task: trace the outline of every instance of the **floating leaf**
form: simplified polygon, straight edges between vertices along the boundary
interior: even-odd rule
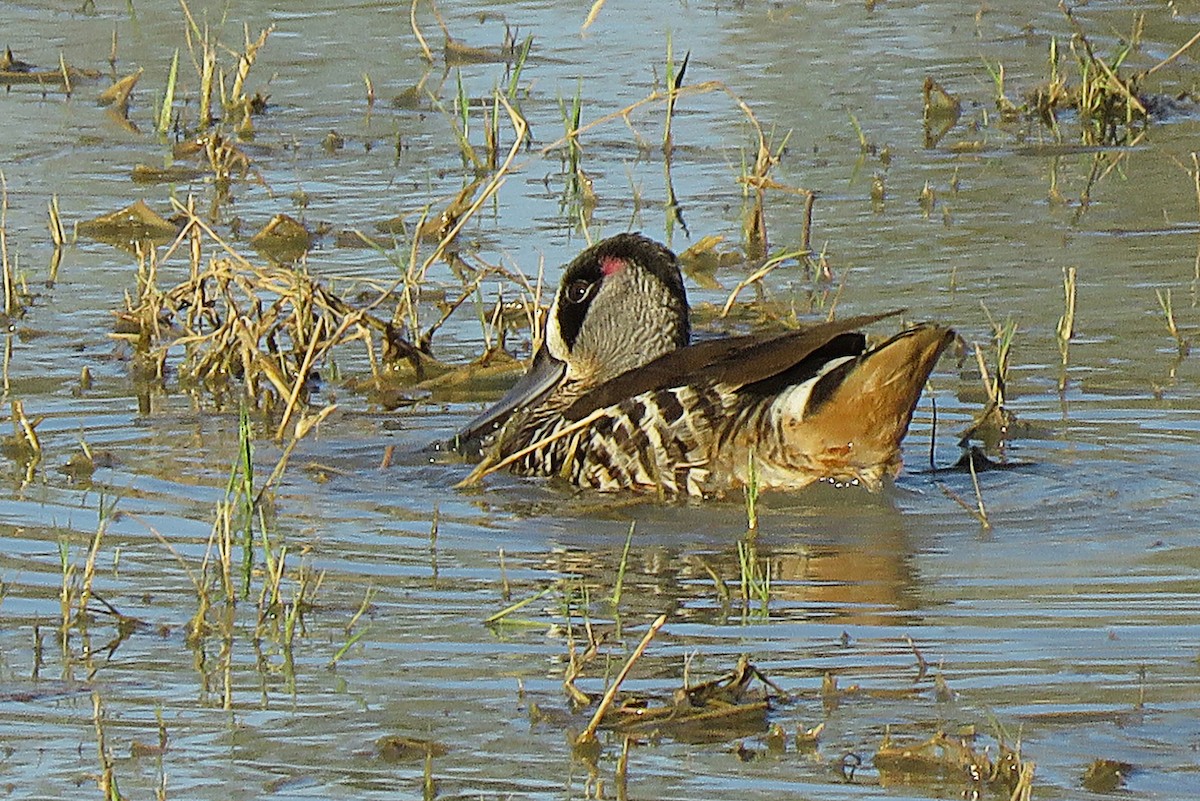
[[[446,746],[435,741],[413,738],[397,735],[388,735],[380,738],[376,741],[375,746],[379,757],[388,762],[399,762],[423,760],[427,758],[445,755],[449,751]]]
[[[99,105],[116,107],[124,113],[127,109],[130,95],[144,71],[141,67],[135,72],[120,79],[102,92],[97,99]]]
[[[306,253],[311,244],[311,235],[304,225],[287,214],[276,214],[267,225],[250,239],[250,244],[260,253],[275,262],[286,263],[297,261]]]
[[[154,211],[143,200],[139,199],[130,205],[118,211],[79,223],[78,230],[80,234],[99,240],[115,244],[124,244],[143,241],[166,241],[174,238],[180,230],[177,226]]]
[[[186,183],[197,179],[204,175],[205,171],[201,169],[181,166],[174,166],[163,168],[157,168],[142,164],[136,164],[132,170],[131,179],[136,183],[150,184],[155,183]]]

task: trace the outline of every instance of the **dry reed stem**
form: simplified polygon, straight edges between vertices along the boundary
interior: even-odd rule
[[[982,526],[983,522],[976,508],[974,508],[960,495],[948,486],[940,481],[935,484],[942,492],[945,496],[949,498],[974,517],[979,520]]]
[[[1026,760],[1022,760],[1020,764],[1020,770],[1017,783],[1010,796],[1010,801],[1032,801],[1033,780],[1036,766],[1034,762]]]
[[[94,536],[85,562],[78,601],[77,621],[86,619],[87,608],[92,594],[92,586],[94,579],[96,562],[106,527],[106,522],[103,509],[101,509],[101,518]]]
[[[419,28],[416,18],[416,12],[417,6],[420,0],[413,0],[410,7],[410,26],[422,50],[423,56],[428,64],[434,64],[434,59],[432,53],[426,41]]]
[[[718,316],[723,319],[728,316],[739,294],[746,288],[762,279],[789,258],[797,257],[802,254],[798,252],[781,254],[769,259],[758,269],[740,281],[730,293]]]
[[[967,459],[976,499],[978,511],[977,516],[982,526],[986,530],[991,530],[992,527],[986,511],[975,465],[975,460],[970,454]]]
[[[582,25],[580,31],[581,34],[589,28],[596,20],[606,1],[607,0],[594,0]]]
[[[524,117],[512,107],[507,98],[500,92],[496,96],[507,112],[516,135],[504,161],[492,175],[476,199],[460,216],[442,238],[433,252],[425,259],[419,272],[419,280],[423,281],[430,266],[443,256],[446,248],[455,238],[479,208],[503,185],[524,142],[528,127]]]
[[[256,506],[261,502],[265,495],[282,477],[295,447],[318,425],[339,407],[335,404],[330,404],[313,415],[303,415],[297,423],[291,439],[285,447],[272,471],[257,494],[254,501]]]
[[[10,406],[15,435],[24,442],[25,446],[33,457],[40,458],[42,451],[40,440],[36,432],[36,428],[44,418],[40,417],[32,421],[28,419],[24,412],[22,400],[17,399],[11,399]]]
[[[113,763],[110,751],[107,745],[103,721],[104,715],[102,699],[98,691],[93,689],[92,693],[93,711],[93,721],[96,735],[96,739],[101,772],[97,780],[99,788],[106,801],[117,801],[121,798],[113,771]]]
[[[1171,54],[1137,77],[1142,78],[1148,77],[1173,62],[1200,40],[1200,30],[1194,35],[1184,44]]]
[[[291,417],[294,412],[300,396],[314,362],[318,344],[320,343],[327,326],[326,318],[322,317],[316,321],[315,326],[310,335],[310,340],[303,359],[295,375],[292,389],[288,397],[286,406],[275,435],[276,441],[281,441]]]
[[[244,27],[245,49],[238,57],[237,71],[227,103],[231,105],[241,103],[244,98],[244,83],[256,59],[258,51],[265,45],[267,38],[275,29],[273,24],[261,31],[257,40],[251,42],[248,25]],[[247,118],[251,113],[248,107],[244,109]]]
[[[4,291],[4,313],[9,316],[13,316],[15,309],[15,301],[12,277],[12,272],[9,260],[7,241],[7,230],[6,226],[7,218],[8,200],[6,179],[2,169],[0,169],[0,269],[3,273]]]
[[[665,623],[667,619],[667,614],[661,614],[652,624],[606,692],[587,726],[576,739],[576,746],[589,742],[595,738],[595,733],[604,715],[611,706],[620,687],[634,665],[642,656],[653,638]]]
[[[486,458],[476,466],[468,476],[454,486],[457,490],[467,488],[477,485],[485,477],[512,464],[516,461],[544,446],[585,428],[608,412],[604,407],[596,410],[587,416],[547,436],[540,439],[502,459],[495,461],[490,461]]]
[[[994,381],[989,370],[981,347],[976,343],[974,347],[974,351],[980,375],[989,397],[989,402],[998,406],[1003,404],[1003,399],[1000,388],[1000,379],[998,375]]]

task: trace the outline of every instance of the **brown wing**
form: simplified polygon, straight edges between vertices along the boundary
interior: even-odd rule
[[[627,372],[593,389],[576,400],[563,414],[570,422],[581,419],[597,409],[611,406],[646,392],[688,384],[721,383],[736,388],[765,381],[788,370],[837,337],[902,312],[895,311],[881,314],[856,316],[785,333],[753,334],[701,342],[666,354],[643,366]]]

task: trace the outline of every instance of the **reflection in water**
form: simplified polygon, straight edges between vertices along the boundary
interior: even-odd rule
[[[631,605],[636,616],[670,612],[672,618],[720,624],[740,617],[844,625],[905,625],[916,621],[918,578],[906,524],[910,523],[885,494],[873,497],[860,490],[818,490],[796,494],[797,499],[814,502],[805,512],[805,525],[777,530],[778,516],[769,517],[759,536],[746,535],[733,505],[725,505],[715,516],[696,509],[679,509],[681,521],[696,524],[699,543],[676,542],[688,536],[674,531],[665,545],[661,528],[672,525],[658,510],[637,520],[624,582],[637,588],[623,595],[623,605]],[[606,533],[602,544],[574,542],[552,552],[545,561],[545,568],[581,580],[593,598],[611,593],[620,571],[623,541],[601,522],[593,526]],[[743,552],[768,579],[765,590],[748,589],[749,601],[743,601]],[[764,591],[769,598],[765,616],[759,601]],[[747,581],[753,586],[756,577],[748,574]]]
[[[827,543],[809,548],[781,549],[768,556],[772,567],[772,583],[779,598],[800,605],[804,617],[842,625],[902,625],[915,621],[907,613],[915,609],[914,588],[917,578],[900,518],[897,514],[888,524],[865,532],[862,541],[842,545]]]

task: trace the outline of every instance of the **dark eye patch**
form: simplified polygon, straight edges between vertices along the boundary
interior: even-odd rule
[[[564,277],[560,292],[557,319],[560,335],[568,348],[572,348],[578,336],[588,309],[604,276],[594,257],[586,258],[590,254],[586,253],[569,265]]]

